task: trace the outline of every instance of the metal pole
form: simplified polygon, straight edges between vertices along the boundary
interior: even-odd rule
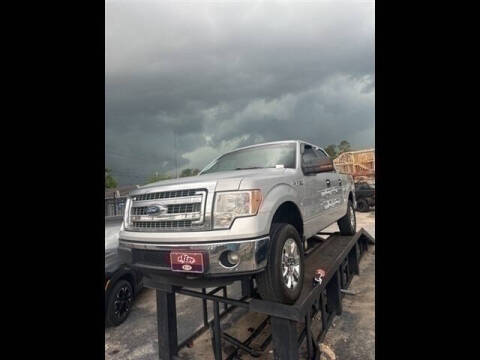
[[[178,351],[177,326],[175,292],[170,293],[156,289],[157,311],[158,341],[159,351],[158,355],[160,360],[172,360]]]
[[[204,328],[208,327],[208,314],[207,301],[204,297],[202,300],[203,314]],[[206,294],[206,289],[204,288],[202,288],[202,294]]]
[[[285,360],[299,360],[297,344],[297,339],[296,322],[282,318],[271,316],[271,325],[273,342],[274,352],[274,359]]]
[[[219,309],[219,305],[218,301],[214,301],[213,303],[214,307],[214,321],[212,325],[213,334],[212,341],[213,348],[214,352],[214,356],[215,360],[222,360],[221,336],[220,318]]]

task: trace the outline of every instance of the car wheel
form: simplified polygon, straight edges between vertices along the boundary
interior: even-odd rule
[[[361,200],[357,200],[357,210],[361,212],[365,212],[369,211],[369,206],[367,201],[365,200],[367,199],[359,199]]]
[[[272,301],[288,304],[293,304],[299,296],[303,286],[304,272],[304,256],[300,236],[295,227],[289,224],[281,223],[273,224],[270,234],[270,248],[267,265],[264,271],[257,276],[257,284],[258,291],[262,299]]]
[[[133,302],[133,290],[131,285],[129,281],[123,280],[118,281],[110,292],[107,306],[106,321],[107,326],[117,326],[124,322],[128,316]]]
[[[348,202],[346,215],[341,218],[337,223],[340,230],[341,235],[354,235],[356,232],[356,220],[355,211],[351,200],[348,201]]]

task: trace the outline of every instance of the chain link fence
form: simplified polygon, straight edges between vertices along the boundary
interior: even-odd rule
[[[118,198],[105,198],[105,217],[116,216],[123,216],[124,214],[125,206],[127,198],[128,197],[120,197]]]

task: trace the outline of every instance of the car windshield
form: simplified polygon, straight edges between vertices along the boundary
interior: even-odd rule
[[[274,144],[255,147],[239,150],[223,155],[214,162],[202,170],[201,174],[205,174],[224,171],[241,170],[263,168],[273,168],[277,167],[284,168],[295,168],[296,150],[296,143],[284,143],[282,144]]]

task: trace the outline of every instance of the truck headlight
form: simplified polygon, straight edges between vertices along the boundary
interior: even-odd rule
[[[262,195],[260,190],[250,190],[246,191],[217,192],[215,196],[215,201],[213,215],[213,229],[228,229],[236,218],[256,215],[260,206],[262,199]]]

